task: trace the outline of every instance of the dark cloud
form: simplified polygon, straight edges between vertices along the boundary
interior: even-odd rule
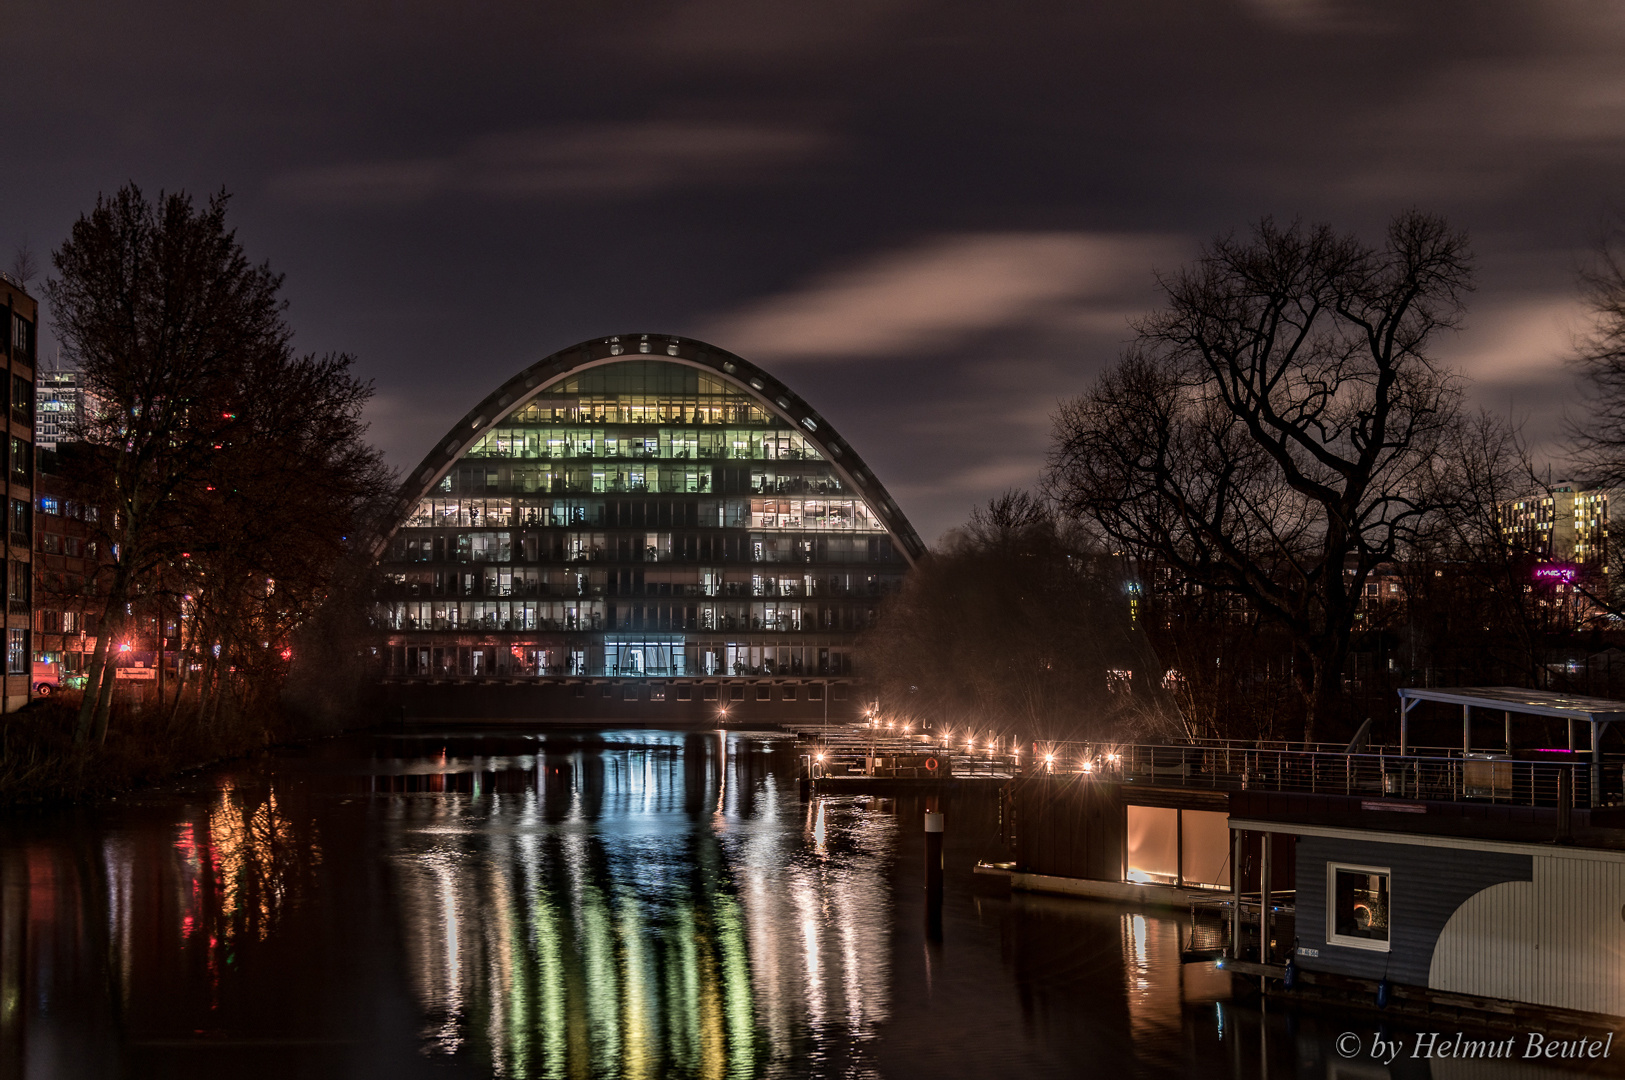
[[[267,190],[292,201],[361,207],[414,205],[438,196],[513,199],[608,200],[651,196],[683,187],[745,185],[764,181],[783,169],[817,157],[829,149],[829,140],[817,131],[799,127],[705,121],[656,121],[502,133],[484,136],[446,157],[358,161],[300,169],[271,177]]]
[[[373,432],[398,465],[412,465],[454,419],[519,366],[590,335],[645,330],[699,333],[782,371],[867,457],[930,539],[1000,488],[1037,479],[1055,402],[1080,390],[1123,346],[1127,316],[1156,302],[1153,269],[1177,266],[1208,236],[1267,214],[1321,219],[1369,232],[1412,204],[1443,213],[1473,233],[1482,279],[1467,330],[1442,346],[1487,408],[1521,409],[1544,447],[1560,452],[1562,409],[1574,400],[1562,359],[1585,314],[1574,301],[1573,270],[1619,193],[1625,162],[1625,16],[1587,0],[1345,3],[1332,0],[1200,0],[994,5],[972,0],[665,0],[245,2],[14,2],[7,7],[8,163],[0,172],[0,255],[23,239],[52,247],[95,196],[132,178],[149,188],[231,189],[242,240],[285,273],[302,346],[353,351],[379,388]]]

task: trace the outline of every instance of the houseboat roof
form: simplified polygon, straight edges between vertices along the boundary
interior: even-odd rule
[[[1502,711],[1588,721],[1595,724],[1625,719],[1625,701],[1581,695],[1566,694],[1512,687],[1401,688],[1398,692],[1407,711],[1413,701],[1429,701]]]

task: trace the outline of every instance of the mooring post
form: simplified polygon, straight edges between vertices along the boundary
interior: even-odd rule
[[[1271,846],[1272,834],[1265,831],[1262,835],[1260,878],[1261,889],[1259,962],[1262,966],[1269,963],[1270,952],[1269,931],[1271,916]],[[1261,973],[1260,980],[1260,990],[1266,989],[1264,977]]]
[[[940,898],[943,885],[943,849],[944,815],[939,810],[929,809],[924,814],[925,848],[925,887],[931,896]]]
[[[1558,827],[1556,839],[1558,843],[1568,844],[1573,842],[1572,812],[1575,800],[1573,780],[1574,776],[1573,767],[1566,763],[1559,767],[1557,794]]]
[[[1233,830],[1233,850],[1231,867],[1232,881],[1232,897],[1233,905],[1231,923],[1231,939],[1230,943],[1231,959],[1241,960],[1242,920],[1242,909],[1244,877],[1242,864],[1244,856],[1244,833],[1240,830]]]

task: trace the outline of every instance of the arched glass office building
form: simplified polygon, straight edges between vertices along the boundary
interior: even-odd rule
[[[739,716],[847,715],[856,703],[854,641],[924,547],[890,496],[830,425],[783,384],[737,356],[696,341],[658,334],[601,338],[552,355],[517,375],[459,422],[408,480],[379,553],[386,582],[382,605],[389,632],[388,675],[404,704],[442,713],[464,711],[471,698],[432,691],[432,687],[477,684],[508,689],[480,707],[485,711],[575,715],[699,716],[723,706]]]

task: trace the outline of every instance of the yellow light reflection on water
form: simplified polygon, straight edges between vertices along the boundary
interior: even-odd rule
[[[420,1004],[429,1020],[422,1049],[432,1055],[484,1052],[497,1076],[656,1078],[679,1073],[728,1080],[794,1067],[824,1041],[865,1042],[886,1015],[889,900],[886,876],[896,821],[851,804],[819,806],[806,826],[779,804],[796,802],[742,751],[719,738],[672,735],[603,748],[601,762],[580,750],[564,765],[538,753],[537,770],[563,769],[515,792],[477,801],[466,794],[401,795],[402,811],[391,814],[397,884]]]

